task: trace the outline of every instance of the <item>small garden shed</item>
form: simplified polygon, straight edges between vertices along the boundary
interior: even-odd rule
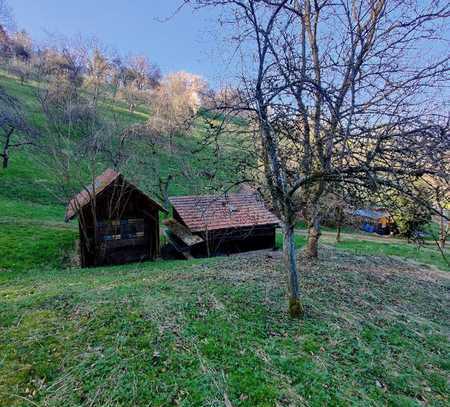
[[[170,197],[170,202],[173,207],[173,215],[175,220],[188,228],[192,234],[199,236],[205,241],[194,250],[194,254],[205,254],[209,255],[225,253],[240,252],[262,249],[275,248],[275,231],[279,223],[279,219],[268,210],[259,194],[250,192],[251,193],[231,193],[224,196],[186,196]]]
[[[159,211],[166,212],[164,208],[133,185],[125,180],[121,174],[111,169],[107,170],[95,179],[94,185],[89,185],[69,202],[66,213],[65,220],[67,222],[78,216],[80,236],[80,249],[81,265],[84,267],[117,264],[154,259],[159,255],[160,246],[159,231]]]

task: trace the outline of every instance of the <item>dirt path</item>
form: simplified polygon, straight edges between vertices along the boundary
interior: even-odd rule
[[[408,244],[407,240],[396,238],[389,236],[385,236],[373,235],[358,233],[351,233],[341,232],[341,240],[348,240],[367,241],[390,244],[388,243]],[[335,240],[336,236],[336,232],[322,231],[322,237],[328,240],[332,239]],[[307,236],[307,231],[300,229],[296,229],[295,234],[303,236]],[[425,245],[430,245],[430,242],[425,242]],[[431,244],[434,245],[434,242]]]

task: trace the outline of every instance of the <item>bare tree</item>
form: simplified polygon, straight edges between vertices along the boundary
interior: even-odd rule
[[[134,85],[135,85],[136,89],[142,91],[146,89],[150,89],[155,87],[158,85],[161,78],[161,74],[159,69],[157,65],[153,64],[149,61],[147,57],[141,55],[130,57],[129,68],[132,72]]]
[[[191,147],[175,148],[165,134],[153,131],[147,124],[136,124],[127,128],[121,136],[121,141],[132,154],[132,159],[127,161],[126,169],[129,174],[140,174],[139,184],[143,190],[154,196],[161,202],[165,209],[170,210],[169,194],[175,191],[183,191],[191,193],[204,193],[213,189],[216,173],[210,173],[206,174],[206,170],[214,166],[209,159],[195,155],[196,143]],[[195,165],[191,165],[193,155],[197,158]],[[223,186],[218,181],[217,186]]]
[[[107,83],[110,71],[110,64],[105,54],[97,47],[96,47],[93,52],[88,61],[86,76],[86,83],[87,85],[93,93],[95,98],[98,99],[100,95],[101,90],[106,88]]]
[[[1,23],[0,24],[0,56],[4,62],[6,60],[12,55],[11,45],[11,42],[8,33]]]
[[[90,57],[94,55],[96,47],[92,47],[93,40],[86,40],[80,37],[70,38],[52,36],[50,39],[50,45],[40,51],[39,60],[37,64],[37,75],[39,80],[47,81],[54,88],[56,93],[60,93],[60,95],[65,95],[68,93],[62,88],[71,88],[73,92],[78,92],[86,79]]]
[[[184,72],[175,72],[164,77],[160,84],[153,93],[150,104],[151,113],[148,125],[152,131],[169,137],[171,147],[172,145],[172,138],[178,133],[186,132],[189,129],[196,114],[201,105],[202,99],[202,94],[206,91],[207,87],[206,83],[200,76]]]
[[[32,41],[28,34],[24,31],[20,31],[12,34],[9,39],[9,63],[7,68],[9,72],[18,77],[19,77],[21,84],[23,85],[30,75],[31,71],[31,62],[33,54],[33,46]]]
[[[150,62],[145,56],[133,56],[128,59],[127,64],[123,64],[120,59],[116,59],[117,65],[114,79],[115,83],[119,85],[120,96],[126,101],[131,112],[135,110],[139,104],[147,102],[150,98],[150,91],[158,85],[161,75],[158,67]]]
[[[37,97],[41,111],[45,117],[43,136],[40,147],[46,153],[39,155],[40,163],[48,169],[48,173],[53,175],[53,188],[50,192],[62,203],[66,204],[70,201],[72,208],[79,214],[80,233],[84,234],[87,246],[82,249],[94,253],[99,243],[97,240],[96,193],[99,187],[94,180],[108,167],[119,171],[126,167],[127,162],[132,158],[132,151],[128,149],[123,136],[126,126],[115,115],[114,108],[112,117],[104,113],[101,105],[114,103],[106,92],[95,91],[87,92],[83,89],[85,69],[89,54],[95,58],[95,49],[91,50],[87,44],[77,48],[66,46],[61,47],[61,52],[52,51],[47,57],[47,68],[43,70],[42,86],[38,90]],[[125,196],[125,190],[119,186],[114,195],[114,201],[109,204],[110,216],[118,216],[117,211],[118,205]],[[79,211],[85,199],[91,202],[90,211]],[[101,73],[92,67],[91,73],[98,82]],[[89,238],[88,228],[94,227],[95,231],[93,240]],[[80,202],[69,200],[82,191]],[[96,81],[95,86],[100,86]]]
[[[38,132],[29,125],[25,114],[21,109],[17,100],[9,95],[0,87],[0,136],[2,140],[2,147],[0,151],[0,157],[2,157],[2,165],[3,169],[7,169],[10,159],[11,149],[16,149],[28,145],[36,144],[38,137]]]
[[[112,98],[116,98],[118,92],[124,81],[126,75],[125,71],[126,69],[122,59],[119,55],[115,54],[110,58],[110,82],[112,90]]]
[[[249,111],[249,125],[255,130],[255,144],[260,155],[265,181],[275,208],[283,221],[284,253],[289,289],[289,312],[294,316],[302,313],[298,280],[294,230],[297,211],[305,212],[309,225],[308,255],[316,256],[320,231],[320,201],[332,185],[351,185],[370,190],[387,185],[411,195],[410,183],[426,173],[443,175],[441,164],[450,142],[441,130],[441,121],[433,109],[439,102],[433,89],[448,82],[449,56],[429,50],[441,41],[439,31],[445,24],[449,15],[449,4],[433,1],[402,1],[388,0],[337,2],[326,0],[186,0],[197,7],[222,7],[224,17],[222,21],[234,44],[242,69],[239,103],[223,107],[229,116],[238,111]]]

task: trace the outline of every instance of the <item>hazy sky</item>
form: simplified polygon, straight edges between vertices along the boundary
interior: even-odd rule
[[[121,54],[136,53],[147,55],[151,61],[156,62],[165,73],[178,70],[185,70],[205,76],[212,83],[218,83],[219,73],[223,74],[219,48],[211,34],[215,20],[211,10],[193,13],[190,9],[183,10],[172,18],[165,22],[157,21],[170,17],[180,4],[180,0],[52,0],[9,0],[19,29],[25,29],[35,40],[43,41],[49,38],[48,33],[58,34],[70,37],[80,34],[87,37],[95,37],[107,46],[118,50]]]

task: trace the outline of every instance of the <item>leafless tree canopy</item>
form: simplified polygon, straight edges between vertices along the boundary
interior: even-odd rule
[[[240,79],[240,102],[221,107],[229,114],[244,110],[250,112],[250,125],[254,130],[265,181],[273,202],[284,223],[286,265],[290,271],[289,276],[291,304],[298,308],[299,291],[297,281],[295,249],[293,242],[293,229],[297,212],[303,212],[310,225],[309,254],[313,256],[317,254],[317,241],[320,234],[320,201],[331,187],[350,185],[368,190],[390,187],[411,195],[414,189],[409,186],[419,177],[429,173],[439,177],[447,177],[443,164],[448,158],[449,145],[447,113],[441,91],[448,84],[449,58],[446,52],[448,38],[441,37],[450,12],[448,2],[383,0],[366,1],[290,0],[187,0],[195,7],[222,7],[222,21],[241,60],[243,74]]]
[[[176,72],[165,76],[152,94],[150,103],[151,111],[151,115],[148,123],[151,129],[157,133],[164,134],[170,137],[178,133],[186,132],[189,128],[202,103],[202,96],[205,92],[207,88],[207,84],[200,76],[185,72]]]

